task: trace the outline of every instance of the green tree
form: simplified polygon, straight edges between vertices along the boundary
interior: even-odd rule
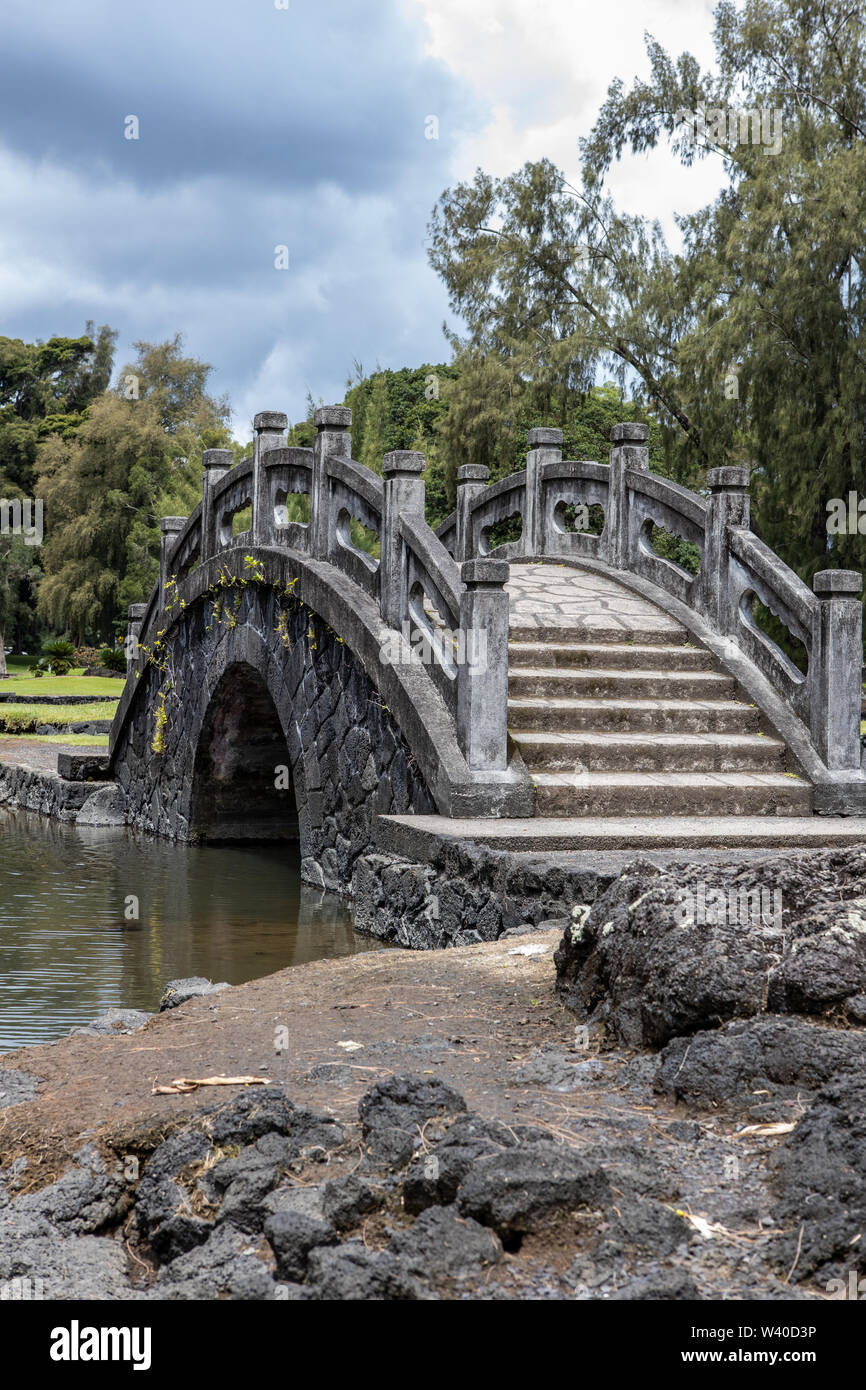
[[[866,252],[866,49],[863,11],[838,0],[724,0],[715,11],[716,70],[705,74],[689,53],[674,61],[649,38],[650,78],[629,89],[615,80],[582,152],[582,181],[577,188],[544,159],[501,181],[482,173],[444,194],[431,219],[430,255],[468,329],[461,349],[508,367],[553,424],[568,416],[568,399],[604,368],[637,393],[660,422],[669,470],[683,481],[695,483],[709,465],[743,461],[753,464],[753,510],[760,533],[807,578],[826,562],[863,564],[860,538],[826,536],[826,502],[850,489],[866,492],[866,360],[862,351]],[[626,148],[645,152],[665,139],[684,166],[717,153],[726,187],[709,207],[679,221],[684,245],[674,255],[657,225],[616,209],[604,185],[610,168]]]
[[[206,388],[210,367],[182,354],[182,342],[178,336],[163,345],[137,344],[138,360],[123,371],[117,390],[105,393],[89,409],[85,421],[71,440],[53,434],[40,449],[38,489],[46,508],[46,538],[43,548],[44,579],[38,595],[39,614],[56,628],[69,629],[78,643],[91,636],[109,642],[123,621],[122,611],[128,603],[144,600],[157,575],[161,515],[188,513],[200,498],[201,455],[205,448],[227,446],[227,402],[209,397]]]
[[[383,456],[388,450],[389,425],[390,407],[388,385],[385,375],[378,370],[372,379],[372,387],[362,419],[359,434],[360,448],[355,444],[360,462],[377,474],[381,474]]]
[[[103,325],[94,338],[94,325],[88,322],[85,335],[78,339],[55,337],[43,343],[28,344],[19,339],[0,338],[0,493],[7,495],[32,495],[36,457],[40,441],[55,431],[68,438],[79,428],[89,404],[107,388],[110,380],[116,332]]]

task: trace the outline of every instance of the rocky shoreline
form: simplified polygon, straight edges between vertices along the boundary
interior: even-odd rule
[[[0,1284],[28,1280],[48,1298],[324,1300],[332,1299],[805,1300],[848,1297],[866,1269],[866,1031],[860,1023],[866,984],[866,852],[855,850],[762,862],[760,885],[780,894],[758,922],[729,921],[749,868],[699,865],[671,876],[653,864],[634,864],[591,904],[575,904],[567,924],[453,950],[417,953],[397,950],[296,967],[244,986],[212,990],[153,1016],[108,1019],[50,1047],[22,1049],[0,1065]],[[165,1093],[157,1082],[260,1074],[268,1084]],[[709,902],[728,894],[724,921],[683,921],[682,901]]]

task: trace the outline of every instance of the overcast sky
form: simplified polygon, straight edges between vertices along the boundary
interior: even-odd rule
[[[547,156],[575,177],[578,137],[589,132],[610,79],[648,73],[642,34],[648,30],[675,54],[689,48],[706,66],[712,61],[711,4],[700,0],[287,0],[4,0],[0,82],[0,335],[32,339],[81,334],[87,318],[119,329],[117,369],[132,356],[132,342],[183,333],[189,351],[214,364],[213,388],[230,395],[238,437],[246,437],[255,410],[284,408],[292,421],[304,416],[306,395],[339,401],[353,361],[396,368],[447,359],[441,323],[449,316],[445,293],[426,260],[424,229],[441,190],[480,165],[496,175],[511,172],[527,160]],[[689,212],[714,196],[719,174],[707,163],[685,172],[661,150],[617,167],[610,186],[623,208],[658,216],[671,233],[673,211]],[[288,246],[288,270],[275,269],[275,246]],[[130,115],[139,120],[138,140],[124,138]],[[425,138],[430,115],[438,120],[438,139]]]

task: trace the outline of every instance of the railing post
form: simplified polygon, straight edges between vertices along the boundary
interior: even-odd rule
[[[380,609],[384,622],[390,627],[399,628],[404,615],[405,581],[404,548],[400,537],[399,523],[401,514],[412,514],[424,519],[425,503],[425,484],[423,476],[426,465],[425,456],[419,452],[399,450],[386,453],[382,461],[383,493],[382,522],[380,540]]]
[[[504,770],[507,765],[507,725],[509,598],[505,587],[510,569],[508,561],[480,557],[463,562],[460,572],[465,588],[461,595],[459,644],[457,674],[457,725],[460,744],[470,768],[477,770]]]
[[[473,558],[474,547],[472,534],[471,505],[474,499],[483,491],[489,480],[490,468],[479,464],[467,464],[458,468],[457,476],[456,529],[456,559],[458,563]]]
[[[128,623],[126,637],[125,650],[128,676],[136,664],[139,649],[138,645],[141,632],[141,623],[147,608],[147,604],[141,603],[128,606]]]
[[[709,470],[707,477],[709,492],[706,516],[704,552],[701,564],[701,608],[720,634],[732,634],[735,630],[737,617],[730,604],[728,528],[749,529],[750,522],[749,468],[740,466],[724,466]]]
[[[201,565],[205,563],[220,549],[218,539],[218,519],[216,515],[213,494],[214,488],[233,464],[234,458],[232,451],[228,449],[211,449],[204,451],[202,458],[203,468],[202,501],[199,556]]]
[[[351,432],[352,414],[350,408],[343,406],[329,406],[317,409],[314,416],[317,432],[313,447],[314,454],[311,492],[310,553],[313,558],[326,559],[328,555],[329,515],[329,489],[325,464],[329,455],[351,456]]]
[[[526,478],[522,538],[522,553],[527,556],[540,556],[546,553],[546,538],[544,531],[542,467],[547,463],[562,461],[562,430],[555,428],[540,427],[531,429],[528,433],[529,450],[526,460]]]
[[[286,415],[281,412],[265,411],[257,414],[254,418],[253,468],[251,537],[254,545],[266,545],[274,542],[274,520],[263,459],[268,450],[278,448],[285,444],[285,433],[288,423]]]
[[[165,585],[171,574],[169,563],[169,556],[174,547],[177,537],[186,525],[187,517],[162,517],[160,524],[161,535],[160,558],[159,599],[158,605],[160,613],[165,608]]]
[[[861,764],[860,725],[862,646],[862,576],[857,572],[845,570],[826,570],[814,574],[813,589],[820,600],[813,636],[810,671],[812,681],[811,702],[811,731],[813,740],[828,770],[858,770]]]
[[[615,425],[611,430],[610,472],[608,505],[605,523],[607,546],[606,560],[614,568],[625,569],[629,568],[628,503],[627,470],[649,471],[649,451],[647,445],[650,430],[646,424],[628,422]]]

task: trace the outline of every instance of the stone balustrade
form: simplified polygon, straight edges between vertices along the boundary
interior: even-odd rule
[[[476,558],[461,568],[425,521],[424,455],[399,450],[384,456],[381,478],[351,458],[351,411],[342,405],[318,409],[313,449],[286,446],[287,416],[269,411],[256,415],[252,456],[233,466],[231,450],[206,450],[203,460],[203,500],[190,518],[163,518],[159,583],[148,604],[130,611],[130,635],[146,632],[166,601],[166,585],[231,548],[288,548],[333,565],[378,603],[383,624],[400,638],[383,644],[383,658],[401,662],[424,661],[456,725],[460,747],[471,770],[496,771],[507,769],[507,718],[508,565],[497,559]],[[353,529],[362,526],[373,544],[358,545]]]
[[[505,589],[510,559],[546,559],[605,566],[636,582],[674,613],[694,613],[708,633],[742,658],[737,676],[760,673],[786,717],[799,721],[783,731],[816,783],[860,776],[861,576],[849,571],[821,571],[811,591],[750,529],[748,470],[737,466],[710,470],[705,497],[649,471],[648,426],[630,422],[613,427],[609,463],[562,459],[562,432],[548,427],[530,430],[526,468],[490,485],[488,469],[470,464],[458,469],[456,509],[434,533],[425,521],[424,455],[403,449],[385,455],[380,478],[351,457],[351,411],[345,405],[319,408],[313,448],[286,446],[287,417],[275,411],[256,415],[252,456],[233,467],[230,450],[205,452],[202,503],[189,518],[163,518],[159,583],[147,605],[130,611],[130,636],[146,633],[164,601],[166,584],[233,547],[289,549],[336,568],[378,604],[383,626],[400,640],[383,643],[383,660],[425,662],[455,725],[461,749],[471,770],[495,771],[507,768],[508,598]],[[801,670],[755,619],[755,599],[780,621],[806,650],[806,670]],[[655,549],[655,526],[691,544],[699,560],[696,573]],[[520,538],[491,546],[491,528],[515,516],[520,518]],[[838,810],[846,801],[834,793],[817,807]],[[604,524],[588,526],[590,508],[602,508]]]
[[[725,466],[708,472],[706,498],[649,471],[648,426],[626,422],[611,429],[610,463],[562,460],[562,431],[547,428],[530,430],[526,469],[488,485],[488,469],[469,465],[458,470],[456,509],[436,531],[457,561],[465,562],[477,557],[561,559],[602,564],[654,586],[651,597],[683,605],[762,674],[803,729],[785,729],[796,743],[802,732],[815,756],[808,773],[832,780],[861,770],[860,718],[862,646],[861,576],[853,571],[829,570],[815,574],[812,591],[750,530],[749,469]],[[779,620],[806,650],[806,671],[800,670],[755,618],[754,599]],[[652,529],[657,526],[695,546],[699,560],[697,574],[655,551]],[[568,508],[603,508],[604,525],[594,530],[569,527]],[[491,528],[517,515],[521,522],[521,537],[492,547]],[[844,799],[827,802],[827,809],[844,807]]]

